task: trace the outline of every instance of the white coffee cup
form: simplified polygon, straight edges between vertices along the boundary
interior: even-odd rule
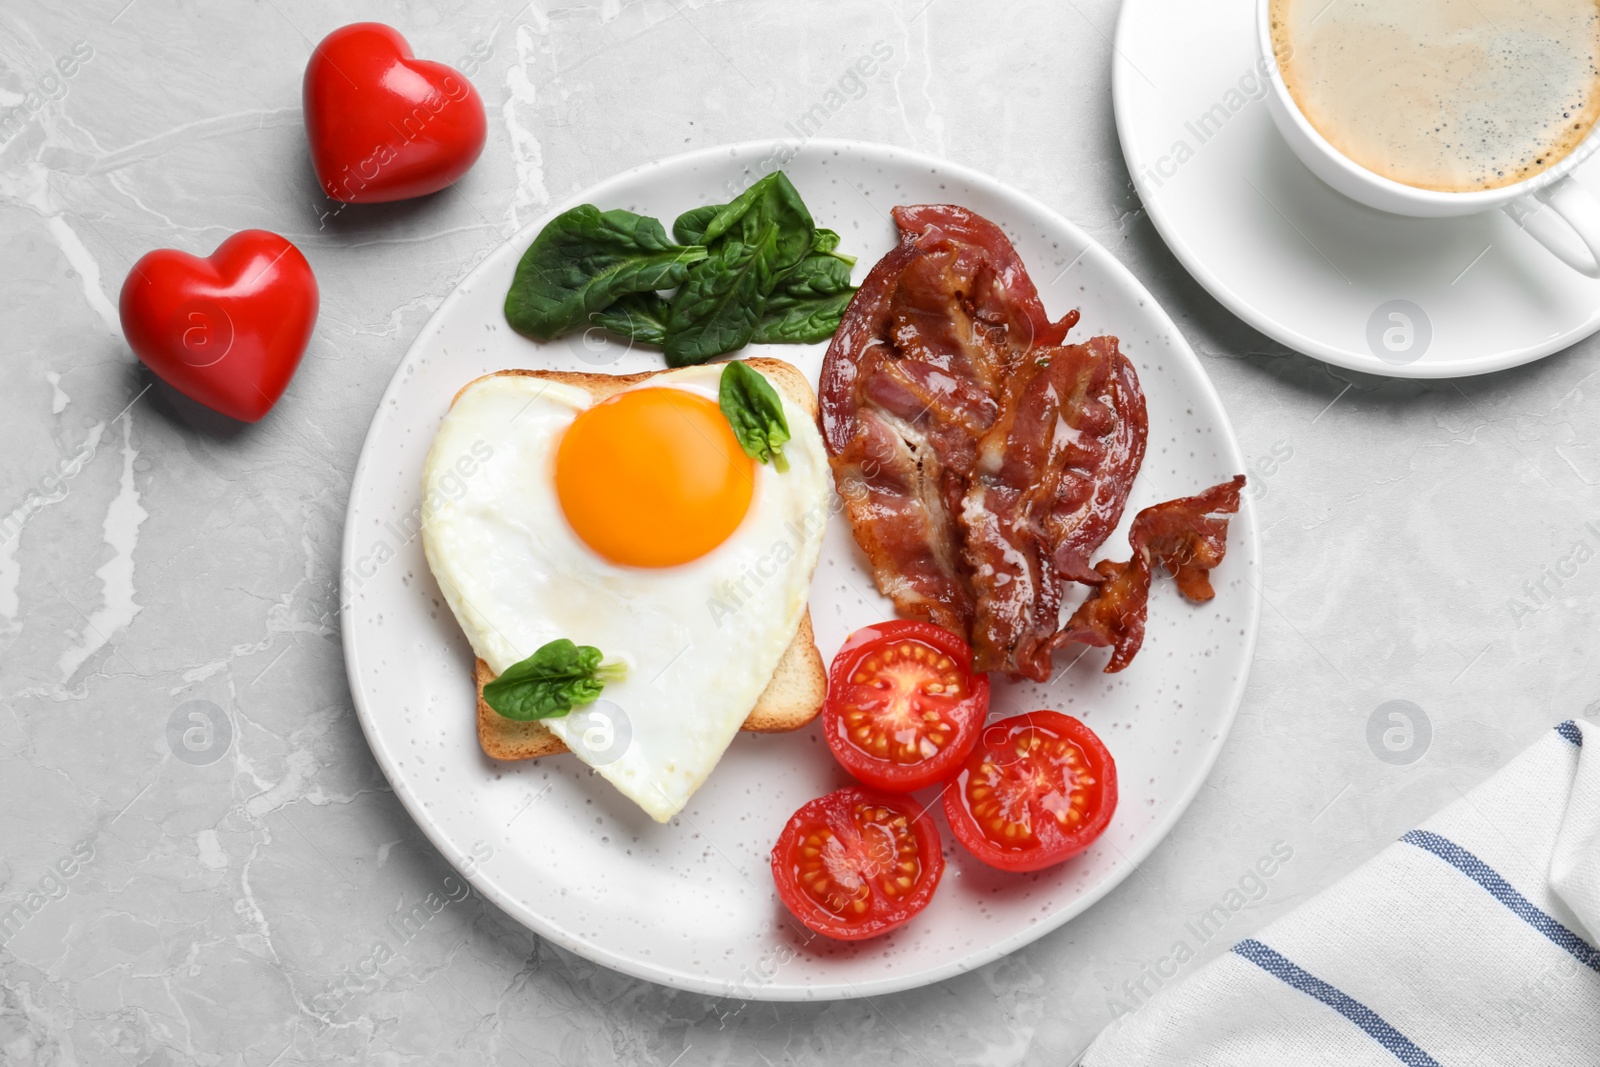
[[[1454,192],[1423,189],[1388,179],[1354,162],[1329,143],[1305,117],[1289,90],[1275,53],[1271,21],[1272,0],[1258,0],[1257,25],[1258,50],[1269,79],[1268,109],[1278,129],[1294,153],[1317,177],[1345,196],[1376,209],[1409,217],[1436,218],[1468,215],[1500,208],[1541,244],[1570,267],[1592,278],[1600,278],[1600,200],[1574,180],[1571,173],[1600,149],[1600,124],[1563,160],[1523,181],[1495,189]]]

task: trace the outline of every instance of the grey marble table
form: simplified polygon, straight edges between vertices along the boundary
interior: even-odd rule
[[[1352,868],[1600,693],[1590,646],[1600,612],[1600,448],[1596,342],[1489,378],[1419,383],[1349,375],[1287,351],[1234,320],[1184,273],[1140,209],[1116,142],[1109,92],[1115,0],[799,2],[740,0],[460,0],[445,4],[7,0],[0,15],[0,333],[5,375],[0,441],[0,917],[0,1063],[292,1065],[323,1062],[557,1064],[1069,1064],[1101,1026]],[[388,917],[454,882],[376,769],[350,705],[335,614],[343,508],[364,429],[393,368],[429,314],[479,257],[553,201],[627,167],[696,146],[779,136],[806,115],[828,135],[891,142],[973,165],[1042,199],[1088,229],[1151,288],[1198,351],[1232,415],[1258,487],[1267,577],[1262,635],[1243,709],[1218,765],[1187,816],[1135,876],[1069,926],[976,973],[913,993],[835,1004],[745,1004],[677,992],[619,976],[542,942],[475,895],[453,901],[393,959],[368,967],[370,946]],[[229,425],[156,384],[131,357],[117,328],[116,293],[135,258],[160,245],[207,253],[234,229],[279,230],[306,251],[322,282],[323,312],[306,360],[276,411],[255,427]],[[467,69],[488,105],[490,142],[476,169],[448,195],[335,214],[311,178],[300,120],[300,74],[315,39],[361,17],[399,26],[420,54]],[[1368,735],[1395,700],[1417,725],[1395,753]],[[1189,928],[1212,905],[1244,899],[1204,943]],[[879,41],[892,57],[859,87],[845,75]],[[1274,847],[1291,856],[1263,881],[1250,872]],[[193,710],[225,709],[209,732]]]

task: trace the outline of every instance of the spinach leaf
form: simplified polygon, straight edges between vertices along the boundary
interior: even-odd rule
[[[814,252],[803,260],[781,280],[774,294],[786,293],[799,298],[837,294],[853,290],[851,284],[851,263],[830,253],[818,253]]]
[[[814,343],[829,340],[835,332],[856,291],[850,282],[851,260],[826,252],[813,252],[781,280],[768,300],[752,337],[754,343]]]
[[[666,300],[655,292],[629,294],[602,311],[590,315],[591,322],[618,336],[639,343],[661,346],[665,344],[669,306]]]
[[[663,347],[670,367],[703,363],[757,339],[769,342],[826,340],[851,294],[850,273],[855,258],[839,253],[840,234],[816,225],[798,192],[782,171],[763,176],[730,203],[705,205],[683,213],[674,221],[672,238],[657,220],[622,210],[602,212],[591,204],[577,207],[552,220],[524,253],[505,301],[507,320],[521,333],[544,341],[592,323],[631,341]]]
[[[709,247],[725,235],[736,236],[745,244],[753,244],[768,223],[777,224],[778,233],[772,254],[771,268],[779,273],[789,270],[810,253],[816,231],[813,220],[800,195],[784,173],[777,171],[759,180],[737,198],[719,211],[707,224],[700,240]]]
[[[700,237],[711,254],[693,267],[672,302],[665,348],[668,364],[675,367],[700,363],[748,344],[763,313],[766,301],[781,280],[808,257],[814,241],[815,225],[796,189],[781,171],[762,178],[709,219]],[[686,234],[699,224],[699,216],[685,223]]]
[[[705,222],[700,235],[700,243],[709,245],[714,240],[735,229],[744,217],[765,197],[772,186],[775,175],[768,175],[750,186],[731,202],[723,206]]]
[[[856,257],[837,252],[837,249],[841,239],[838,233],[830,229],[818,228],[815,232],[814,237],[813,252],[829,254],[853,267],[856,262]]]
[[[789,466],[780,449],[791,437],[781,398],[764,376],[743,361],[733,360],[726,364],[719,383],[719,405],[745,452],[764,464],[770,461],[778,472],[786,472]]]
[[[547,643],[527,658],[510,667],[497,678],[483,686],[484,701],[499,714],[519,722],[566,715],[573,707],[591,703],[598,698],[606,683],[621,680],[625,672],[621,664],[604,664],[602,653],[592,646],[580,646],[565,638]]]
[[[603,310],[625,294],[671,288],[681,284],[692,265],[707,255],[703,247],[674,245],[658,221],[623,210],[601,211],[591,205],[580,205],[555,218],[539,233],[520,261],[504,305],[508,323],[520,333],[546,341],[586,323],[588,314]]]
[[[834,331],[855,290],[850,283],[850,268],[848,259],[825,253],[813,253],[781,279],[768,299],[751,340],[760,343],[810,343],[827,340]],[[614,334],[639,343],[665,347],[671,305],[656,292],[627,295],[603,311],[591,314],[590,321]]]
[[[711,220],[724,209],[725,205],[712,204],[692,209],[680,215],[673,225],[673,233],[679,243],[685,245],[698,245],[707,243],[703,240],[705,231]]]
[[[674,223],[673,230],[676,240],[685,245],[712,243],[706,238],[707,230],[713,219],[730,205],[707,205],[682,213]],[[812,253],[832,253],[851,267],[856,262],[855,257],[835,253],[841,239],[837,232],[823,228],[814,228]],[[802,200],[800,204],[801,211],[808,215]],[[778,175],[773,175],[770,179],[775,180]]]
[[[776,223],[769,221],[753,241],[723,240],[712,251],[710,257],[696,264],[672,301],[664,348],[669,367],[694,366],[747,345],[777,279],[772,263],[780,229]]]
[[[842,317],[855,293],[854,288],[838,293],[798,297],[779,290],[770,298],[752,336],[754,343],[815,343],[829,340],[837,330]]]

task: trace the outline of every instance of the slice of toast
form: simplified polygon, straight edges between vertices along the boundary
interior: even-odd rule
[[[792,731],[809,723],[820,713],[826,693],[827,681],[825,667],[816,644],[808,610],[804,613],[796,634],[741,729],[764,733]],[[532,759],[568,751],[568,747],[539,721],[522,722],[505,718],[489,707],[483,698],[483,686],[497,677],[486,662],[478,658],[474,664],[477,693],[477,731],[482,750],[493,759],[511,761]],[[665,371],[623,375],[513,369],[486,376],[507,375],[535,377],[585,389],[597,402]],[[809,384],[796,368],[780,360],[758,357],[746,361],[765,375],[790,401],[808,411],[815,420],[818,402]]]

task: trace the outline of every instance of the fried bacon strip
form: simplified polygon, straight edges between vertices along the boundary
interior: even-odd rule
[[[1112,406],[1112,384],[1126,363],[1112,338],[1094,338],[1088,344],[1051,349],[1013,375],[1001,417],[979,443],[978,460],[960,514],[976,600],[976,621],[971,636],[976,662],[1041,680],[1048,679],[1065,578],[1099,580],[1084,563],[1078,572],[1062,574],[1057,561],[1089,543],[1084,555],[1098,547],[1119,519],[1133,472],[1119,487],[1106,484],[1116,466],[1125,461],[1116,452],[1117,430],[1126,425],[1128,437],[1137,439],[1134,469],[1143,453],[1143,402],[1135,385],[1136,419]],[[1106,517],[1096,506],[1106,500],[1114,518],[1101,532],[1094,527]]]
[[[952,352],[942,365],[922,359],[906,360],[887,342],[898,316],[902,321],[911,314],[898,298],[900,278],[921,253],[912,241],[904,241],[869,272],[836,333],[822,368],[820,395],[822,429],[836,483],[858,543],[868,557],[879,586],[902,614],[931,621],[962,635],[969,631],[973,610],[972,595],[961,563],[961,548],[950,505],[959,503],[974,441],[995,418],[995,403],[969,372],[951,373],[953,358],[969,361],[964,351]]]
[[[1246,478],[1239,474],[1230,481],[1212,487],[1199,494],[1148,507],[1136,515],[1128,537],[1134,553],[1127,562],[1100,561],[1095,568],[1102,581],[1053,640],[1054,647],[1074,642],[1114,649],[1104,672],[1113,674],[1125,668],[1141,647],[1145,632],[1149,590],[1154,567],[1161,566],[1174,576],[1178,589],[1189,601],[1204,602],[1215,596],[1208,573],[1223,561],[1226,550],[1228,519],[1223,516],[1237,512]]]
[[[969,635],[978,670],[1000,670],[1047,679],[1065,580],[1099,583],[1087,561],[1119,522],[1146,447],[1147,414],[1135,371],[1112,337],[1065,345],[1077,311],[1051,322],[1013,246],[997,226],[958,206],[930,205],[895,209],[902,242],[870,271],[829,347],[821,378],[822,427],[835,477],[858,543],[899,612]]]
[[[1115,350],[1115,338],[1095,338],[1089,344],[1109,342],[1113,350],[1112,374],[1107,384],[1109,405],[1118,418],[1104,442],[1104,452],[1093,479],[1081,478],[1069,486],[1073,493],[1062,497],[1046,525],[1046,534],[1052,546],[1056,571],[1065,579],[1098,585],[1098,579],[1088,565],[1089,557],[1100,547],[1120,523],[1131,487],[1145,454],[1148,423],[1145,401],[1131,362]]]

